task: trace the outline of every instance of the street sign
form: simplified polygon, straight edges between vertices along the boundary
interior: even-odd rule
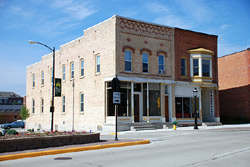
[[[120,104],[121,102],[120,92],[113,92],[113,104]]]

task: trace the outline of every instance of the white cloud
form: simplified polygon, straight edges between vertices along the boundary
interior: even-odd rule
[[[178,0],[180,1],[176,1],[182,9],[182,11],[186,13],[186,15],[188,15],[192,17],[195,21],[204,22],[208,21],[212,18],[213,14],[213,10],[210,6],[209,2],[208,1],[200,0]]]
[[[227,28],[231,26],[227,24],[223,24],[225,25],[221,25],[220,28],[221,30],[225,30]]]
[[[11,14],[13,14],[27,18],[32,16],[33,14],[34,16],[34,12],[30,10],[29,11],[22,8],[18,6],[13,6],[11,7],[10,8]]]
[[[182,18],[175,15],[167,15],[165,16],[159,17],[154,20],[154,22],[159,23],[157,24],[162,24],[168,26],[177,27],[187,29],[192,28],[192,25],[186,20]]]
[[[81,20],[91,15],[96,12],[92,5],[89,1],[84,1],[66,0],[56,0],[52,5],[53,8],[61,9],[63,11],[61,12],[67,13],[70,17]]]
[[[165,6],[159,3],[152,2],[148,2],[147,4],[146,2],[146,6],[151,12],[156,13],[164,13],[169,12],[169,9]]]
[[[231,43],[227,43],[219,40],[218,45],[218,57],[224,56],[230,54],[241,51],[247,49],[248,46],[244,46],[236,45]]]

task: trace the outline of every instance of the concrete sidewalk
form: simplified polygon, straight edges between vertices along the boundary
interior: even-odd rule
[[[34,157],[48,155],[52,155],[66,153],[82,151],[94,150],[110,148],[115,147],[120,147],[136,145],[144,144],[148,144],[151,142],[148,140],[128,140],[125,139],[121,140],[117,140],[119,141],[111,140],[101,140],[100,142],[83,144],[77,145],[70,145],[58,147],[52,147],[39,149],[20,151],[4,153],[0,153],[0,161],[12,160],[24,158]]]

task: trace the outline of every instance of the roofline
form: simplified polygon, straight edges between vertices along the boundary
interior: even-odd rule
[[[200,32],[195,31],[191,30],[184,29],[176,27],[174,28],[177,29],[188,31],[197,33],[207,35],[214,36],[218,38],[218,35],[211,34]]]
[[[141,20],[133,19],[128,17],[124,17],[119,15],[114,15],[113,17],[112,15],[112,19],[114,17],[127,19],[133,21],[140,22],[148,24],[150,24],[163,27],[170,28],[174,29],[176,27],[173,27],[161,24],[150,22],[145,21]]]
[[[229,54],[219,57],[217,58],[220,58],[232,55],[238,53],[246,51],[250,51],[250,48],[247,48],[247,49],[236,52]]]

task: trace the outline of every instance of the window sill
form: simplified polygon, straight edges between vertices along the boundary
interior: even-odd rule
[[[182,75],[181,74],[181,78],[188,79],[190,77]]]
[[[97,73],[94,75],[97,76],[101,75],[101,72]]]
[[[78,78],[81,79],[85,78],[85,76],[81,76],[81,77]]]
[[[84,110],[83,112],[79,112],[80,115],[84,115]]]
[[[61,115],[66,115],[66,113],[64,112],[62,112]]]

